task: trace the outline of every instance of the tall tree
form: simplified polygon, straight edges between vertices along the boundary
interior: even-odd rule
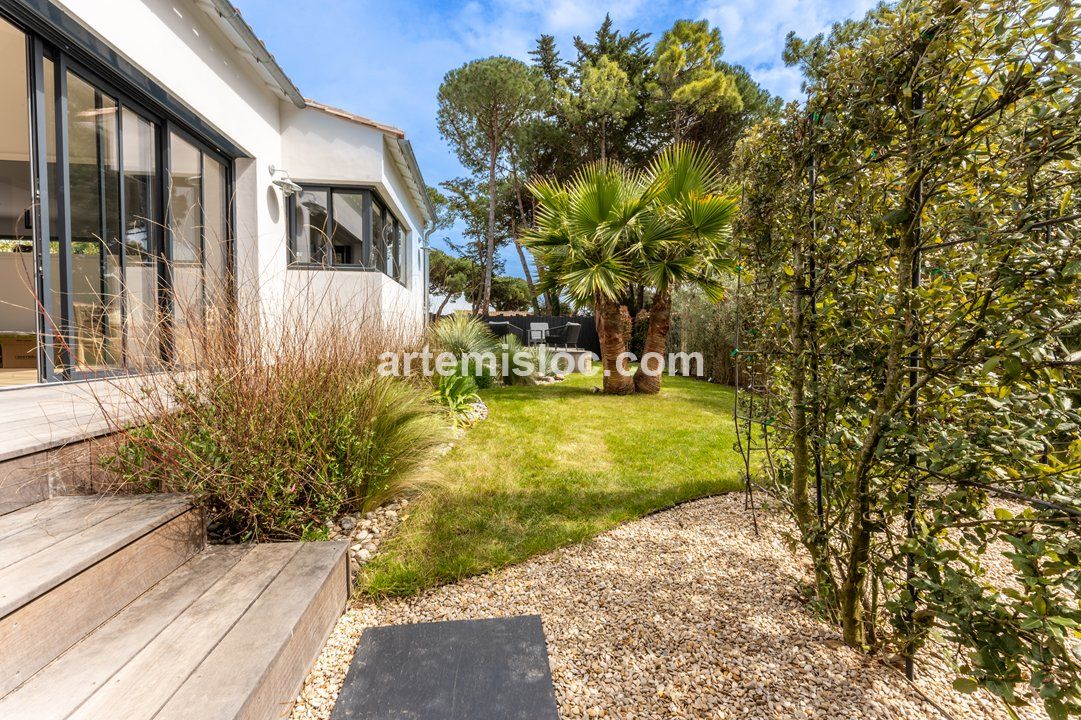
[[[535,48],[529,52],[533,59],[533,66],[537,68],[545,79],[554,87],[565,77],[566,69],[555,43],[554,35],[543,34],[537,39]]]
[[[499,311],[523,311],[529,309],[531,298],[531,292],[523,279],[510,276],[501,276],[493,279],[493,294],[492,299],[493,307]]]
[[[651,136],[653,123],[650,110],[652,57],[648,44],[650,34],[634,30],[624,33],[616,29],[609,15],[604,20],[595,33],[591,42],[576,36],[573,41],[577,56],[571,66],[571,73],[575,79],[571,85],[581,85],[581,80],[590,68],[596,68],[603,58],[614,63],[627,76],[635,105],[621,115],[618,129],[608,128],[604,141],[606,157],[631,166],[644,166],[654,154],[655,145]],[[580,153],[577,162],[565,169],[561,177],[568,178],[584,163],[596,159],[596,154]],[[577,134],[576,139],[582,149],[591,148],[594,132],[593,128],[586,128],[587,132]]]
[[[488,171],[488,221],[481,308],[488,308],[491,297],[491,286],[495,256],[497,164],[511,131],[537,110],[540,95],[540,76],[523,63],[511,58],[499,56],[470,62],[446,74],[439,91],[438,126],[443,137],[451,142],[461,162],[476,172]]]
[[[724,106],[703,114],[697,123],[687,130],[685,139],[711,151],[716,158],[722,170],[728,171],[738,141],[756,123],[768,117],[779,117],[783,106],[781,98],[774,96],[755,82],[748,71],[743,66],[720,63],[721,69],[732,76],[742,100],[742,107]]]
[[[519,240],[522,229],[530,227],[532,223],[532,204],[527,208],[523,192],[522,163],[523,155],[527,161],[537,147],[536,139],[533,134],[542,127],[538,122],[530,122],[517,129],[508,145],[507,157],[509,162],[509,191],[513,206],[508,213],[511,220],[510,234],[520,261],[529,297],[536,313],[540,315],[540,303],[527,256],[527,252]]]
[[[473,307],[473,313],[487,312],[487,308],[482,305],[486,271],[488,267],[487,256],[488,220],[488,190],[474,178],[464,177],[445,181],[440,185],[447,193],[448,203],[455,218],[462,222],[462,240],[458,242],[447,239],[447,244],[455,254],[469,262],[469,273],[465,292]],[[495,229],[495,244],[497,248],[507,241],[507,231],[504,224],[497,222]],[[501,271],[502,264],[497,253],[491,264],[493,275]],[[498,213],[497,218],[504,218],[504,213]]]
[[[580,67],[576,87],[563,82],[560,88],[558,99],[569,121],[582,126],[591,125],[596,127],[599,134],[599,149],[601,163],[607,160],[607,132],[610,125],[615,125],[636,109],[637,105],[633,87],[625,71],[615,62],[606,56],[602,55],[595,60],[585,62]]]
[[[429,264],[430,288],[432,292],[445,295],[435,314],[439,318],[448,303],[455,297],[466,294],[469,288],[469,281],[472,268],[472,263],[467,259],[451,255],[439,249],[431,249],[429,253]]]
[[[721,59],[723,47],[719,29],[710,27],[708,21],[678,20],[658,41],[653,51],[654,93],[655,99],[668,117],[670,132],[674,142],[680,142],[705,113],[722,108],[739,110],[743,103],[734,77],[724,69]]]

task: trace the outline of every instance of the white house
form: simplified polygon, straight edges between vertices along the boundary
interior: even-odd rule
[[[426,316],[424,234],[432,215],[423,179],[409,143],[401,130],[304,98],[228,0],[0,0],[0,385],[82,378],[187,357],[202,332],[237,318],[238,296],[249,293],[269,316],[317,297],[364,307],[387,322],[422,325]]]

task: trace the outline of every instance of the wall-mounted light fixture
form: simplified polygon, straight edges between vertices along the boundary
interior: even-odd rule
[[[273,179],[272,184],[282,190],[283,196],[287,198],[302,191],[303,188],[292,180],[290,176],[286,171],[271,165],[269,171]],[[282,177],[276,177],[279,173]]]

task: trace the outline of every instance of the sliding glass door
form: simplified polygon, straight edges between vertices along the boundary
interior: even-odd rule
[[[124,107],[121,114],[121,143],[123,158],[123,283],[125,319],[125,358],[130,367],[147,367],[159,362],[161,357],[160,306],[158,292],[158,261],[163,229],[159,221],[161,204],[159,198],[161,178],[158,164],[159,146],[157,126],[129,109]]]
[[[33,229],[33,194],[29,116],[29,80],[27,72],[28,38],[22,31],[0,18],[0,110],[0,387],[28,384],[37,381],[37,297]]]
[[[122,371],[147,371],[169,364],[191,365],[213,337],[224,335],[232,311],[230,220],[231,164],[169,119],[153,114],[54,47],[0,18],[0,54],[5,70],[0,81],[0,385],[42,380],[72,379]]]
[[[121,309],[120,180],[118,101],[68,70],[64,79],[67,92],[66,140],[67,144],[67,200],[68,242],[64,243],[69,268],[64,279],[72,310],[70,338],[72,370],[92,372],[122,367],[124,362]]]
[[[171,243],[170,268],[172,287],[174,354],[177,361],[186,364],[198,362],[200,352],[210,347],[225,329],[223,325],[229,293],[229,266],[227,174],[224,165],[178,134],[171,132],[169,140],[170,173],[169,178],[169,226]]]

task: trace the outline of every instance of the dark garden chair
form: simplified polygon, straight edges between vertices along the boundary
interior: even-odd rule
[[[580,323],[569,322],[563,325],[551,328],[546,335],[546,343],[559,347],[576,348],[581,327]]]
[[[489,329],[496,337],[501,339],[513,335],[524,342],[523,331],[512,323],[505,321],[489,321],[488,324]]]

